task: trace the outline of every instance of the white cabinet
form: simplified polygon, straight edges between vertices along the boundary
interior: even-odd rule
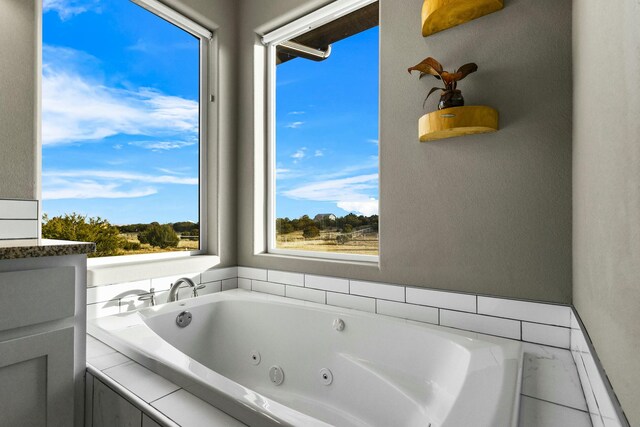
[[[86,255],[73,255],[0,260],[0,426],[42,427],[82,427],[84,406],[85,337]]]

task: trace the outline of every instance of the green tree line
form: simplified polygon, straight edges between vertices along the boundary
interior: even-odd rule
[[[277,234],[288,234],[297,231],[303,231],[304,238],[313,238],[319,235],[321,230],[336,230],[337,232],[350,233],[354,230],[365,228],[370,228],[377,233],[379,220],[378,215],[367,216],[350,213],[342,217],[338,217],[334,220],[325,217],[316,221],[307,215],[304,215],[296,219],[291,219],[287,217],[276,219],[276,230]]]
[[[110,224],[108,220],[97,217],[93,218],[74,213],[50,218],[43,214],[42,233],[43,238],[75,241],[96,242],[96,252],[90,255],[95,257],[119,255],[126,251],[139,250],[142,244],[147,244],[164,249],[177,246],[180,240],[178,233],[184,236],[199,236],[199,224],[191,222],[182,222],[163,224],[156,222],[145,224],[136,224],[117,226]],[[138,242],[130,242],[120,234],[124,233],[137,233]]]

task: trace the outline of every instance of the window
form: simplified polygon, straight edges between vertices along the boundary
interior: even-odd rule
[[[269,84],[269,179],[268,238],[269,252],[358,260],[372,260],[379,254],[378,221],[378,123],[379,6],[376,0],[338,0],[333,3],[295,22],[264,36],[263,41],[268,46]]]
[[[208,50],[211,36],[209,31],[154,0],[134,0],[141,5],[121,0],[79,0],[67,1],[43,0],[42,130],[42,175],[43,237],[97,242],[97,256],[127,255],[166,252],[200,253],[206,249],[200,239],[204,229],[205,208],[203,187],[206,108]]]

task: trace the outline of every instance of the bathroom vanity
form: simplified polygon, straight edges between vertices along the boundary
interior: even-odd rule
[[[95,244],[41,239],[0,240],[0,335],[0,425],[58,426],[63,427],[83,425],[83,397],[85,364],[86,278],[86,264],[87,254],[95,250]]]

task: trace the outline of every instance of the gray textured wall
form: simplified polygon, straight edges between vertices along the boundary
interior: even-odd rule
[[[602,2],[598,0],[574,0],[574,183],[574,301],[579,314],[584,322],[601,360],[632,426],[640,426],[640,358],[637,353],[640,346],[640,83],[640,2],[633,0]]]
[[[18,0],[0,0],[0,198],[36,199],[36,170],[38,161],[36,128],[37,36],[37,13],[34,1]]]
[[[420,36],[420,13],[422,0],[393,1],[381,0],[381,73],[380,162],[381,262],[379,268],[347,263],[291,259],[286,257],[255,255],[263,248],[253,242],[261,239],[263,205],[254,206],[254,196],[263,190],[262,183],[254,177],[255,166],[261,169],[262,129],[254,118],[254,52],[256,41],[250,31],[273,28],[277,17],[296,6],[309,8],[324,2],[242,0],[240,16],[240,117],[239,144],[239,263],[243,265],[285,269],[479,293],[567,303],[571,301],[571,135],[572,104],[571,59],[571,0],[508,0],[504,10],[427,38]],[[460,84],[468,104],[488,104],[499,110],[501,130],[494,134],[473,136],[420,145],[417,138],[417,120],[423,113],[421,103],[432,83],[407,74],[406,68],[431,55],[451,68],[474,60],[480,69]]]

